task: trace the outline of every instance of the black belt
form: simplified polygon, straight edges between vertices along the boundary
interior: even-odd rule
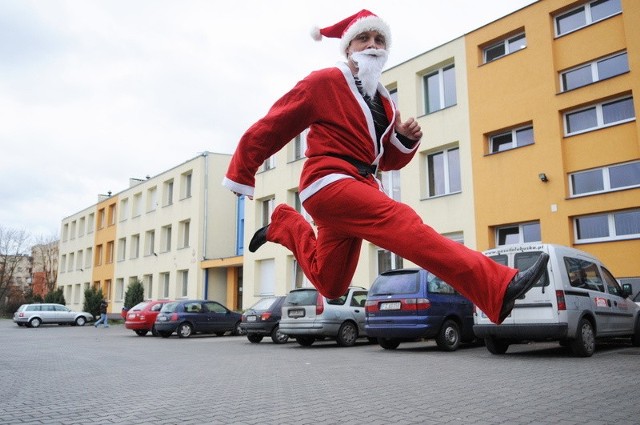
[[[356,167],[360,176],[365,177],[369,175],[375,176],[377,170],[377,166],[375,165],[364,162],[348,156],[333,154],[326,154],[326,156],[336,157],[345,161]]]

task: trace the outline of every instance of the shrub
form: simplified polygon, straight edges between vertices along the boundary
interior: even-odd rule
[[[46,303],[55,303],[59,304],[66,305],[66,301],[63,294],[63,288],[59,288],[54,291],[48,292],[44,299],[45,304]]]
[[[85,299],[84,300],[83,311],[91,313],[95,317],[100,315],[100,304],[104,298],[104,296],[101,289],[94,288],[88,288],[84,293]]]
[[[137,280],[134,282],[130,283],[125,294],[124,308],[127,310],[141,302],[144,301],[144,288],[142,282]]]

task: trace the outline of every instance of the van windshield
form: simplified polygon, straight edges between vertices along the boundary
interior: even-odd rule
[[[368,295],[376,296],[383,295],[406,294],[410,294],[418,292],[419,288],[418,278],[419,274],[418,271],[409,271],[411,272],[390,273],[381,275],[374,281]]]

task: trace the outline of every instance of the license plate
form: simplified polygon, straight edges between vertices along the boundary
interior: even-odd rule
[[[300,317],[304,317],[305,315],[305,310],[303,309],[296,309],[292,310],[289,310],[288,315],[288,316],[293,318]]]
[[[400,310],[401,306],[401,302],[397,301],[399,302],[389,302],[381,303],[380,306],[380,310]]]
[[[256,320],[256,316],[247,316],[247,322],[255,322]]]
[[[167,317],[163,316],[159,316],[158,318],[157,316],[157,321],[167,321],[168,319]]]

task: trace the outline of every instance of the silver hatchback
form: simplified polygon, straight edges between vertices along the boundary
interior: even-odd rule
[[[47,303],[40,303],[36,304],[22,304],[14,314],[13,321],[19,326],[23,326],[36,328],[43,324],[68,324],[80,326],[84,326],[89,321],[93,320],[92,314],[85,312],[76,312],[61,304]]]
[[[282,316],[280,322],[280,332],[294,338],[301,346],[310,346],[317,340],[327,338],[335,338],[339,346],[353,346],[359,337],[366,337],[365,322],[365,304],[368,292],[365,288],[357,287],[350,287],[344,295],[335,299],[328,299],[324,297],[314,288],[305,288],[292,290],[286,297],[282,309]]]

